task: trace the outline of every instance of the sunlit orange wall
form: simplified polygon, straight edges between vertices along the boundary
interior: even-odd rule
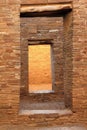
[[[28,67],[29,69],[29,84],[34,85],[48,84],[52,84],[52,80],[51,67],[51,49],[50,45],[29,45],[28,48],[29,52],[28,50],[29,54],[28,52],[28,59],[29,63],[28,61],[29,65],[28,63],[29,67]]]

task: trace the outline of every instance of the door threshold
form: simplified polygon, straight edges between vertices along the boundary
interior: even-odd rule
[[[36,115],[36,114],[40,115],[47,114],[45,115],[49,114],[47,115],[52,114],[58,114],[60,116],[71,115],[72,113],[73,112],[69,109],[66,109],[62,110],[20,110],[19,114],[22,115]]]

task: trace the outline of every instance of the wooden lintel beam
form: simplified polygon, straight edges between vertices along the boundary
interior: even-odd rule
[[[47,38],[43,38],[45,39],[28,39],[29,42],[33,42],[36,41],[34,42],[38,41],[36,42],[41,41],[52,41],[54,39],[50,38],[51,39]]]
[[[24,13],[28,12],[30,13],[39,12],[52,11],[56,11],[60,10],[58,11],[63,10],[72,9],[72,4],[70,3],[66,3],[68,4],[62,4],[48,5],[40,5],[34,6],[22,5],[20,10],[22,14],[23,13]]]
[[[52,44],[53,39],[30,39],[29,41],[28,39],[29,45],[33,45],[46,44]]]

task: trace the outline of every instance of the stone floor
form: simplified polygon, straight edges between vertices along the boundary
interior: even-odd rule
[[[38,103],[30,103],[29,100],[22,100],[22,102],[20,104],[20,109],[25,110],[61,110],[65,109],[65,105],[64,102],[46,102],[40,103],[42,102]]]
[[[15,125],[2,125],[4,126],[0,126],[0,130],[87,130],[85,127],[77,126],[69,126],[63,127],[65,126],[61,127],[47,127],[33,128],[26,125],[17,125],[19,126]]]
[[[27,96],[26,100],[24,97],[21,101],[20,104],[20,115],[26,115],[41,114],[56,114],[60,116],[70,114],[72,114],[72,111],[70,109],[66,109],[65,104],[64,102],[57,102],[59,101],[55,102],[53,101],[47,102],[49,101],[45,102],[31,102],[29,98]]]

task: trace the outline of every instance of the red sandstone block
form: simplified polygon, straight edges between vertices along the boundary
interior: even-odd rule
[[[41,4],[45,4],[49,1],[45,0],[21,0],[21,4],[30,4],[28,5],[36,4],[34,5]]]

